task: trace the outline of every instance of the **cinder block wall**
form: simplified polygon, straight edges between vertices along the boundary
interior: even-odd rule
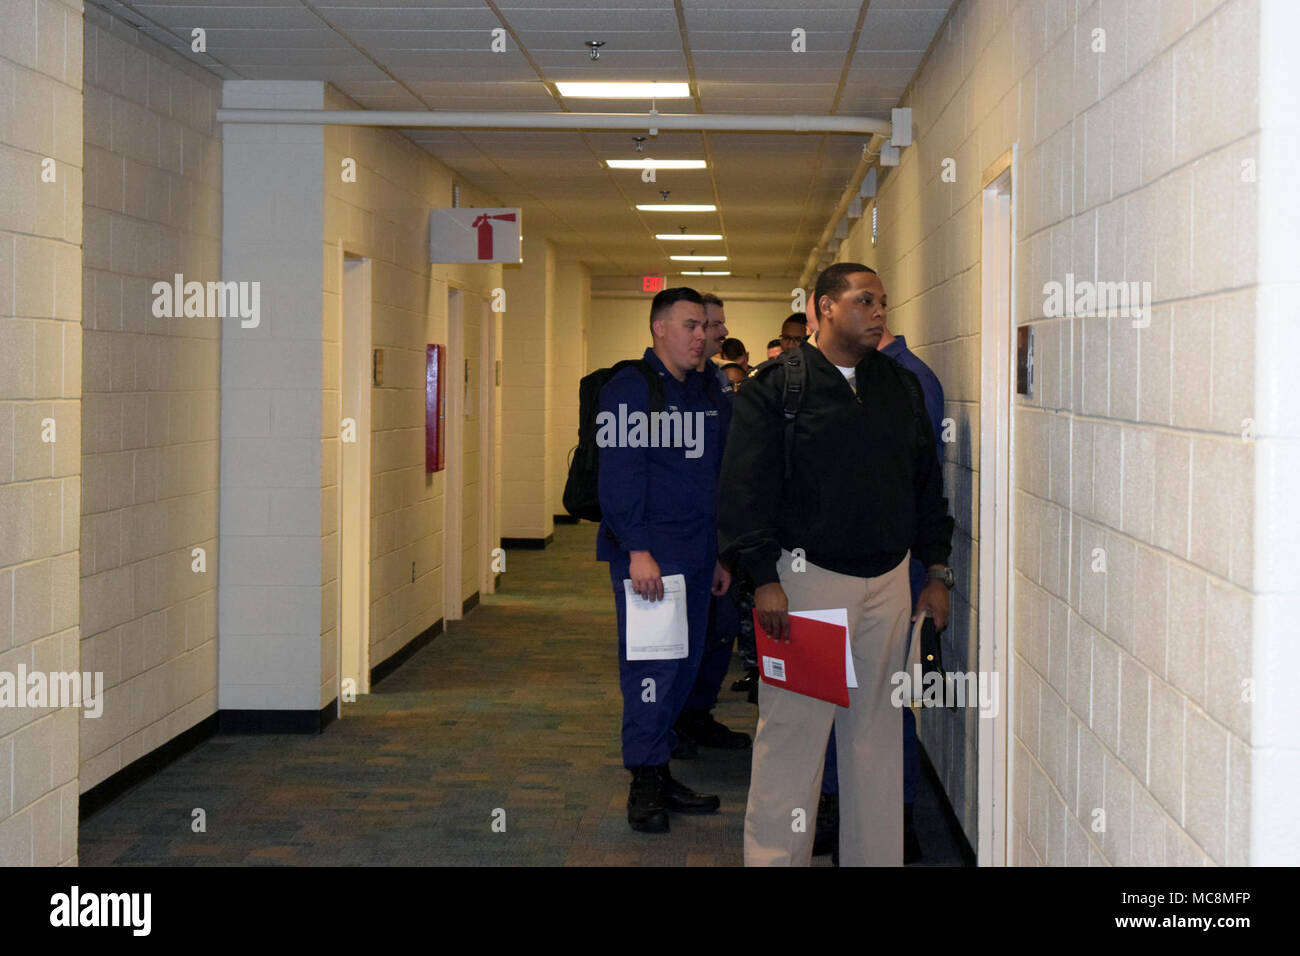
[[[78,607],[81,448],[82,30],[79,2],[14,0],[6,3],[0,39],[0,325],[0,608],[0,672],[80,670]],[[76,864],[77,856],[79,710],[0,707],[0,866]],[[54,181],[42,180],[47,169]]]
[[[85,201],[83,377],[82,654],[84,669],[104,672],[107,700],[102,718],[82,721],[80,783],[83,792],[216,711],[217,683],[216,623],[220,318],[154,317],[152,284],[182,274],[186,282],[220,280],[221,145],[214,115],[221,81],[92,4],[85,9]],[[195,547],[203,549],[204,570],[196,571]]]
[[[549,386],[551,397],[550,441],[551,449],[550,507],[553,515],[565,515],[562,499],[568,468],[570,450],[576,445],[579,419],[579,383],[586,370],[583,366],[585,345],[588,337],[591,305],[591,277],[589,267],[574,259],[559,259],[556,268],[556,308],[552,330],[552,362]]]
[[[475,387],[478,381],[478,309],[502,285],[501,266],[429,264],[428,213],[431,208],[451,206],[453,173],[427,151],[393,130],[331,126],[325,128],[324,273],[324,369],[322,459],[322,706],[333,699],[337,634],[336,567],[338,512],[336,473],[339,427],[337,403],[342,278],[338,273],[338,249],[372,259],[372,347],[384,349],[384,385],[372,389],[370,644],[371,666],[379,664],[444,615],[443,588],[445,470],[430,475],[425,472],[425,373],[427,344],[447,343],[447,305],[449,284],[466,291],[464,309],[469,315],[464,340]],[[467,487],[463,501],[462,598],[476,590],[479,560],[477,534],[479,516],[476,395],[474,419],[464,418]],[[462,206],[496,206],[496,200],[462,184],[460,192]],[[357,106],[332,87],[326,87],[326,108],[349,109]],[[344,157],[356,160],[356,182],[345,182],[340,174]]]
[[[1014,822],[1012,863],[1235,864],[1247,863],[1250,725],[1241,681],[1250,676],[1253,456],[1242,423],[1253,414],[1257,196],[1241,165],[1257,153],[1258,11],[1254,0],[1149,2],[960,0],[900,105],[913,107],[916,141],[879,187],[880,245],[873,250],[861,224],[841,255],[879,267],[891,298],[892,324],[941,378],[959,434],[973,437],[949,448],[945,479],[958,525],[955,652],[975,666],[974,562],[979,544],[973,509],[978,501],[980,173],[1014,142],[1019,142],[1016,319],[1035,327],[1037,383],[1034,397],[1015,401],[1015,522]],[[1135,330],[1129,318],[1045,318],[1044,283],[1067,279],[1152,282],[1155,306],[1149,327]],[[975,838],[975,718],[925,712],[921,734],[969,835]],[[956,183],[939,178],[946,158],[956,160]]]

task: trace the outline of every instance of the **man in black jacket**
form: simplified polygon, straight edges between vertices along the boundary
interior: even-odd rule
[[[875,350],[885,324],[886,295],[879,277],[865,265],[839,262],[822,272],[814,289],[819,348],[800,344],[797,355],[764,365],[737,395],[720,481],[719,529],[721,554],[747,571],[756,583],[755,604],[763,630],[781,640],[789,639],[788,610],[847,608],[852,652],[859,688],[850,689],[847,709],[768,684],[762,687],[745,830],[746,865],[809,865],[824,756],[820,743],[835,724],[840,778],[840,858],[844,865],[901,865],[903,852],[901,711],[890,704],[891,675],[902,670],[912,608],[908,579],[908,554],[917,553],[931,577],[917,599],[916,613],[930,612],[939,628],[946,626],[952,573],[946,566],[953,532],[931,434],[915,375]],[[786,475],[786,375],[795,380],[794,361],[803,363],[803,381]]]

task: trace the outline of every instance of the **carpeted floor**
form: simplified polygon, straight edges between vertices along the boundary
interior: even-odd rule
[[[740,865],[750,753],[703,750],[699,759],[672,762],[674,775],[696,789],[719,794],[723,810],[714,816],[673,816],[670,835],[634,834],[625,822],[628,775],[621,764],[618,730],[620,719],[613,599],[605,566],[594,560],[594,525],[557,526],[554,544],[543,551],[510,551],[501,589],[379,684],[318,736],[272,735],[218,736],[201,745],[80,824],[81,865]],[[923,775],[915,816],[927,866],[962,864],[931,782]],[[752,734],[757,710],[729,688],[735,673],[727,678],[715,716],[732,727]],[[205,810],[207,832],[192,832],[194,809]]]

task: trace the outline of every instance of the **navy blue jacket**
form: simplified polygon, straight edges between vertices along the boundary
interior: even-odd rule
[[[647,550],[658,563],[670,562],[690,567],[712,567],[717,559],[717,527],[718,477],[731,414],[731,401],[721,390],[714,370],[688,371],[682,383],[670,375],[652,349],[647,348],[643,357],[660,375],[664,393],[664,413],[692,416],[690,438],[698,443],[698,453],[687,447],[621,447],[601,441],[601,425],[609,426],[606,437],[619,437],[619,425],[635,412],[649,413],[649,389],[639,370],[629,367],[614,376],[600,391],[598,427],[599,455],[598,492],[603,518],[597,538],[597,560],[626,563],[632,550]],[[698,412],[703,416],[703,435],[697,435]],[[638,440],[629,426],[626,437]]]
[[[899,334],[889,345],[878,350],[883,354],[895,360],[902,366],[915,374],[921,386],[927,414],[930,420],[935,440],[937,460],[942,464],[944,459],[942,435],[942,423],[944,407],[944,395],[942,386],[934,372],[921,360],[908,349],[905,337]]]

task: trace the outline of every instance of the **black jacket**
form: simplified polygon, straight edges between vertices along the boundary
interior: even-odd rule
[[[803,399],[796,419],[791,481],[784,479],[784,365],[779,358],[764,364],[736,393],[720,481],[719,550],[725,560],[748,571],[757,586],[777,581],[776,563],[782,549],[802,548],[807,561],[833,572],[872,578],[897,566],[908,549],[927,566],[948,563],[953,525],[942,490],[942,475],[934,453],[934,440],[925,413],[915,414],[913,394],[904,378],[911,377],[916,395],[921,393],[913,373],[873,349],[856,365],[857,396],[840,371],[818,349],[806,344],[800,346],[807,372]]]

